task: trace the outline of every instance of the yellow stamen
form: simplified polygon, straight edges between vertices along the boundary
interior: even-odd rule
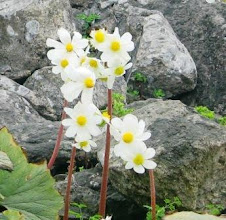
[[[82,148],[87,146],[88,144],[88,142],[86,141],[82,141],[84,142],[80,142],[80,147]]]
[[[110,114],[109,116],[108,112],[102,112],[102,116],[110,120]]]
[[[121,46],[119,41],[113,41],[111,44],[111,50],[113,50],[115,52],[119,51],[121,47]]]
[[[94,68],[97,68],[98,66],[98,62],[96,60],[92,59],[89,61],[89,65]]]
[[[62,61],[61,59],[61,66],[64,68],[68,66],[69,64],[68,60],[67,59],[63,59]]]
[[[86,116],[82,115],[81,115],[77,117],[77,122],[80,126],[84,126],[87,122],[87,120]]]
[[[80,65],[81,65],[86,61],[86,57],[82,57],[80,60]]]
[[[73,45],[70,43],[69,42],[66,46],[67,53],[68,52],[72,52],[73,50]]]
[[[125,143],[131,143],[133,141],[134,137],[134,136],[131,132],[127,132],[123,134],[122,138]]]
[[[142,165],[144,162],[144,158],[142,154],[137,154],[135,158],[133,160],[134,164],[138,165]]]
[[[122,66],[120,66],[116,68],[114,72],[116,74],[114,75],[121,76],[124,72],[124,67]]]
[[[85,86],[88,88],[93,88],[95,84],[93,79],[90,77],[89,77],[85,79],[84,82]]]
[[[96,32],[95,35],[95,40],[99,43],[103,43],[105,39],[105,37],[104,33],[100,30]]]

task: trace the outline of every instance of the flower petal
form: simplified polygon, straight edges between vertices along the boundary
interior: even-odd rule
[[[65,136],[68,137],[74,137],[76,134],[77,130],[75,126],[73,126],[69,127],[66,131]]]
[[[150,160],[145,160],[143,164],[143,166],[147,169],[155,169],[157,165],[156,163]]]
[[[145,156],[144,154],[145,159],[149,159],[154,157],[155,155],[155,149],[153,148],[148,148],[145,152]]]
[[[143,166],[141,165],[135,165],[133,168],[135,172],[141,174],[145,172],[145,170]]]
[[[58,41],[48,38],[46,42],[46,44],[48,47],[52,47],[58,49],[64,49],[65,47],[63,44]]]
[[[131,162],[127,162],[125,168],[126,169],[132,169],[134,166],[135,165]]]
[[[70,34],[66,29],[62,28],[59,28],[57,33],[62,43],[66,45],[67,44],[71,42],[71,38]]]

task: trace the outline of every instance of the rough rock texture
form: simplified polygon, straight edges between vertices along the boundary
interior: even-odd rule
[[[226,170],[226,129],[213,121],[203,118],[187,107],[179,101],[148,100],[134,104],[133,108],[138,109],[133,113],[141,119],[145,120],[147,128],[152,131],[152,138],[146,142],[148,147],[152,147],[156,149],[156,155],[155,160],[159,166],[155,169],[157,197],[159,202],[166,198],[171,198],[178,196],[181,200],[184,207],[188,209],[197,209],[204,208],[206,204],[221,204],[226,205],[226,188],[225,184]],[[132,171],[125,170],[122,161],[112,155],[110,169],[110,179],[113,186],[118,189],[121,193],[135,201],[141,205],[148,204],[149,198],[149,181],[148,174],[144,175],[139,175]],[[103,162],[103,155],[100,151],[99,156],[100,161]]]
[[[34,72],[31,77],[30,77],[25,81],[24,86],[28,88],[33,91],[36,96],[40,99],[46,99],[46,108],[51,105],[53,115],[47,115],[47,118],[54,120],[60,120],[62,110],[63,102],[63,97],[60,88],[63,84],[63,82],[60,77],[60,75],[56,75],[51,72],[52,67],[45,67],[41,69]],[[106,96],[107,88],[106,83],[98,80],[95,86],[94,94],[93,99],[94,103],[98,108],[102,108],[107,105],[107,94]],[[122,94],[126,97],[126,92],[127,86],[125,81],[122,77],[121,79],[116,81],[114,85],[114,91]],[[47,111],[43,108],[44,109],[40,109],[40,114],[45,115]],[[78,101],[71,103],[71,108]]]
[[[30,103],[23,97],[13,92],[2,89],[0,89],[1,98],[0,101],[0,127],[6,126],[15,138],[18,143],[26,150],[29,158],[29,161],[34,162],[42,161],[42,160],[50,158],[55,144],[58,128],[60,124],[59,122],[54,122],[46,120],[39,115],[32,107]],[[68,139],[62,142],[62,148],[57,159],[56,165],[60,170],[62,165],[66,167],[66,163],[70,155],[71,147],[71,143]]]
[[[146,95],[150,97],[153,93],[153,89],[163,89],[167,97],[169,97],[184,93],[192,90],[195,88],[197,75],[195,63],[185,47],[178,39],[175,34],[168,22],[161,13],[154,12],[154,13],[144,19],[143,32],[137,54],[133,69],[134,72],[140,72],[147,77],[149,82],[148,86],[145,90]]]
[[[197,0],[181,1],[153,0],[141,0],[139,5],[133,1],[129,1],[133,4],[146,9],[158,10],[162,12],[169,22],[181,41],[189,51],[196,64],[198,75],[198,83],[194,92],[190,93],[186,96],[182,97],[182,100],[188,104],[193,104],[191,105],[199,104],[206,105],[218,112],[226,115],[226,88],[225,84],[226,80],[226,57],[225,53],[226,47],[226,4],[221,3],[213,4],[208,4],[205,0],[195,1]]]
[[[52,102],[44,96],[37,96],[34,92],[22,85],[21,85],[10,79],[5,76],[0,75],[0,88],[6,90],[13,92],[20,96],[24,98],[33,106],[35,110],[37,110],[39,114],[45,117],[50,119],[54,119],[56,118],[54,110],[52,107]]]
[[[181,219],[186,220],[226,220],[226,218],[224,217],[218,217],[211,215],[201,215],[196,213],[190,212],[180,212],[164,217],[163,220],[183,220]]]
[[[71,201],[78,203],[86,204],[87,208],[83,209],[85,216],[90,216],[98,213],[98,207],[99,195],[101,184],[101,169],[98,165],[94,168],[88,169],[89,170],[84,170],[80,172],[74,173],[73,177],[73,181],[71,193]],[[114,219],[119,220],[131,220],[144,219],[144,210],[138,207],[134,202],[127,199],[121,194],[119,193],[109,184],[108,189],[107,204],[107,208],[106,213],[109,215],[114,215]],[[63,195],[65,195],[67,181],[64,174],[56,176],[57,180],[57,188],[59,192]],[[78,211],[75,207],[71,207],[70,210]]]
[[[14,79],[22,79],[27,77],[35,70],[47,65],[48,61],[46,54],[45,44],[47,37],[56,38],[57,29],[60,27],[64,27],[70,30],[74,29],[72,24],[71,15],[71,8],[68,0],[60,1],[62,0],[48,0],[44,1],[32,0],[27,1],[23,0],[7,0],[0,2],[0,58],[0,73]]]

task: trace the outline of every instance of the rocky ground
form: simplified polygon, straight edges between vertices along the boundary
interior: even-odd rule
[[[157,150],[156,161],[158,165],[156,172],[157,202],[161,203],[165,198],[180,197],[184,209],[193,210],[203,210],[207,204],[222,204],[226,209],[226,128],[213,121],[201,117],[192,108],[197,105],[204,105],[222,115],[226,115],[226,59],[225,55],[226,43],[226,5],[221,3],[213,4],[207,4],[205,0],[176,1],[160,0],[53,0],[38,1],[34,0],[7,0],[0,2],[0,127],[7,126],[21,146],[25,148],[28,153],[29,161],[34,162],[49,159],[54,147],[62,109],[63,99],[59,89],[61,84],[59,76],[51,74],[50,64],[46,56],[47,49],[45,43],[48,37],[57,39],[57,28],[64,27],[70,31],[77,30],[84,33],[83,22],[75,16],[81,13],[89,14],[94,13],[100,14],[101,19],[91,25],[94,27],[105,27],[111,32],[117,25],[122,33],[128,31],[132,34],[136,47],[132,54],[134,64],[132,70],[127,73],[125,79],[117,81],[115,90],[125,95],[128,85],[134,90],[138,88],[142,94],[140,98],[149,100],[135,102],[130,105],[137,110],[133,113],[145,121],[152,133],[152,138],[146,143]],[[108,213],[114,215],[116,219],[144,219],[145,211],[142,206],[149,203],[148,182],[148,174],[141,176],[127,171],[123,168],[122,163],[112,156],[110,167],[110,177],[108,201]],[[97,213],[97,202],[99,197],[101,164],[103,160],[104,139],[99,137],[98,146],[100,151],[97,157],[95,152],[87,156],[89,169],[75,173],[72,194],[73,201],[88,204],[87,213],[92,214]],[[65,191],[65,174],[71,147],[71,141],[65,138],[53,172],[58,180],[57,187],[63,195]],[[100,81],[96,88],[94,102],[99,107],[104,107],[106,103],[106,98],[103,94],[106,88]],[[165,95],[165,100],[149,99],[154,97],[153,92],[157,89],[161,89]],[[138,72],[142,73],[147,80],[143,82],[133,83],[132,78]],[[77,167],[83,166],[84,153],[80,152],[77,156]]]

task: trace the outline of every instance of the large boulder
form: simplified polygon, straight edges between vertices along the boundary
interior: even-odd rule
[[[150,16],[149,16],[144,19],[143,30],[135,60],[133,71],[142,73],[148,79],[149,83],[147,87],[143,91],[146,96],[151,97],[155,89],[162,89],[167,97],[171,97],[180,94],[193,90],[195,88],[196,84],[197,75],[195,63],[189,53],[185,47],[178,39],[168,22],[161,13],[157,12],[152,12]]]
[[[216,4],[209,4],[204,0],[197,1],[193,0],[185,1],[181,0],[177,1],[159,0],[138,0],[138,4],[134,3],[139,7],[151,10],[160,10],[169,22],[178,37],[188,50],[195,62],[197,68],[198,76],[197,86],[194,92],[189,93],[180,97],[185,104],[194,105],[205,105],[224,115],[226,114],[226,89],[225,85],[226,81],[226,69],[225,71],[226,61],[225,53],[226,47],[226,42],[225,38],[226,32],[226,4],[216,1]],[[134,1],[126,1],[133,5]]]
[[[70,30],[74,30],[71,17],[71,10],[69,0],[47,0],[43,1],[31,0],[8,0],[4,1],[1,1],[0,6],[0,58],[0,74],[5,75],[13,79],[20,81],[27,77],[34,71],[48,64],[48,60],[46,57],[46,40],[48,37],[53,38],[57,38],[56,34],[59,27],[64,27]]]
[[[158,165],[155,170],[157,201],[160,202],[167,198],[171,199],[177,196],[181,199],[184,208],[191,210],[204,208],[208,204],[221,204],[226,206],[226,199],[225,195],[226,187],[225,183],[226,167],[226,128],[213,121],[204,118],[199,115],[179,101],[148,100],[135,103],[132,107],[137,109],[134,113],[138,118],[144,120],[148,129],[152,131],[152,137],[146,142],[147,146],[156,149],[156,156],[154,159]],[[133,171],[125,170],[123,162],[112,154],[110,161],[110,180],[112,185],[119,190],[122,194],[141,205],[148,204],[150,200],[149,185],[149,178],[148,173],[141,175],[137,174]],[[103,163],[103,150],[98,153],[99,160]],[[101,143],[99,146],[103,146],[104,138]],[[112,146],[116,143],[112,141]]]

